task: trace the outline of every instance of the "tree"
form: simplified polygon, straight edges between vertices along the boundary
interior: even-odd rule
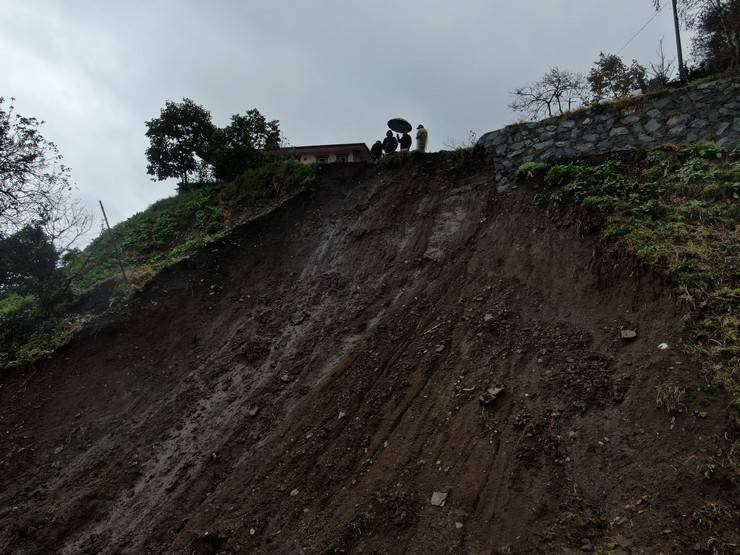
[[[719,72],[729,69],[736,71],[740,69],[740,0],[732,0],[725,2],[712,2],[698,13],[693,26],[696,34],[693,44],[693,53],[702,63],[708,71]]]
[[[636,89],[644,89],[646,85],[646,69],[634,59],[628,68],[618,55],[611,54],[607,55],[602,52],[590,72],[587,78],[594,100],[615,99],[624,97]]]
[[[537,119],[544,115],[551,116],[567,112],[587,101],[587,88],[583,76],[579,74],[563,70],[556,67],[551,69],[538,81],[530,85],[515,89],[513,93],[515,99],[510,106],[513,111],[525,113],[530,119]]]
[[[146,122],[147,130],[146,135],[151,142],[146,151],[148,174],[156,177],[157,181],[175,177],[183,183],[187,183],[189,175],[197,170],[200,159],[205,159],[209,150],[211,137],[215,129],[211,121],[211,114],[204,108],[196,104],[190,99],[184,98],[181,103],[167,101],[159,116]]]
[[[212,147],[209,156],[217,179],[227,181],[232,180],[248,169],[256,167],[263,162],[265,152],[278,149],[281,144],[281,137],[278,120],[269,121],[256,109],[250,109],[243,115],[236,114],[232,116],[230,124],[224,128],[216,130],[214,134]]]
[[[7,109],[3,104],[5,99],[0,96],[0,237],[13,233],[29,225],[39,226],[60,251],[66,250],[81,235],[88,231],[92,223],[92,216],[71,195],[72,189],[69,169],[63,163],[56,145],[42,136],[40,129],[44,122],[32,117],[24,117],[17,113],[12,100]]]
[[[6,237],[0,237],[0,296],[15,294],[22,296],[32,295],[38,298],[45,309],[52,309],[56,303],[67,291],[67,281],[59,263],[60,255],[52,240],[41,225],[30,224]]]
[[[711,63],[720,63],[719,69],[740,69],[740,23],[738,19],[738,0],[671,0],[673,5],[680,69],[684,66],[682,62],[683,57],[680,40],[679,18],[683,21],[687,28],[697,31],[697,37],[695,41],[695,48],[702,60]],[[656,10],[661,10],[666,0],[653,0],[653,4]],[[682,70],[682,76],[685,76],[685,70]],[[721,65],[723,60],[725,65]]]

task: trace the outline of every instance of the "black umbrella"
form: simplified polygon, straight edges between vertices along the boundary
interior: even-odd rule
[[[402,118],[394,118],[389,120],[387,124],[389,128],[393,131],[397,133],[409,133],[412,129],[412,125],[406,120]]]

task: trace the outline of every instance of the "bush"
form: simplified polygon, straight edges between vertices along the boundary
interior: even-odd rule
[[[595,100],[610,99],[618,99],[629,95],[631,91],[638,89],[644,89],[646,85],[646,69],[635,60],[628,67],[618,55],[612,54],[607,55],[602,52],[588,75],[587,80]]]
[[[46,310],[51,310],[63,301],[67,291],[65,276],[60,269],[60,256],[52,240],[40,225],[29,225],[6,237],[0,236],[0,294],[15,293],[22,296],[35,295]]]
[[[721,159],[728,153],[725,150],[713,143],[707,142],[700,143],[687,147],[687,151],[698,157],[705,158],[712,158]]]
[[[0,344],[6,345],[13,340],[27,336],[44,316],[38,296],[32,295],[23,296],[13,293],[0,297]]]
[[[235,180],[235,186],[242,188],[248,188],[269,196],[279,196],[285,192],[305,187],[313,186],[316,180],[316,167],[312,165],[305,165],[295,161],[274,161],[258,168],[247,170]]]
[[[518,176],[527,178],[532,179],[537,175],[543,173],[547,168],[547,164],[542,162],[533,161],[521,164],[518,168],[516,172]]]
[[[28,295],[24,296],[12,293],[0,298],[0,367],[14,358],[17,347],[23,344],[43,320],[43,314],[40,301],[36,295]]]
[[[585,173],[590,173],[590,168],[575,163],[571,163],[566,165],[556,165],[550,168],[545,177],[545,183],[555,186],[564,184],[572,181],[578,178],[583,177]]]

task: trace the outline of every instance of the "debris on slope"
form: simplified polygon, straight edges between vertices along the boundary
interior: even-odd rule
[[[0,483],[0,525],[0,551],[6,552],[245,553],[547,552],[586,549],[684,552],[738,543],[737,506],[716,455],[723,446],[725,396],[697,387],[692,359],[678,349],[657,350],[658,343],[681,341],[680,313],[662,283],[643,278],[638,284],[612,261],[594,259],[594,243],[580,236],[572,213],[541,210],[524,189],[500,196],[490,185],[491,166],[456,154],[442,154],[379,171],[373,165],[327,170],[318,188],[160,274],[130,303],[127,314],[100,322],[34,374],[5,378],[0,389],[0,431],[4,439]],[[670,415],[655,406],[656,389],[668,382],[686,392],[680,402],[693,410]],[[640,340],[624,343],[618,331],[639,321]],[[425,257],[431,245],[445,256]],[[598,269],[611,261],[607,275]]]

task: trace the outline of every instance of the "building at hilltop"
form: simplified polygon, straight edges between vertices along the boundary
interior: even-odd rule
[[[371,155],[369,150],[365,143],[347,143],[343,144],[333,144],[290,147],[280,150],[286,157],[300,162],[304,164],[319,163],[339,163],[369,161],[371,160]]]

